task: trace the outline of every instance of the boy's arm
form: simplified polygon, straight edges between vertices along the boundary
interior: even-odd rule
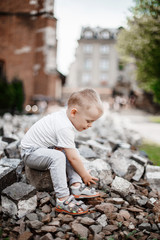
[[[98,181],[98,179],[90,175],[88,171],[86,170],[80,157],[79,154],[78,154],[76,149],[67,148],[63,149],[65,150],[66,156],[72,166],[75,170],[81,177],[83,181],[86,185],[90,185],[91,183],[96,184],[96,182],[94,181]]]

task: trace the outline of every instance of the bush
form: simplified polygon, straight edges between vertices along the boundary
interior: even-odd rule
[[[13,80],[9,83],[6,78],[7,77],[1,77],[0,80],[0,114],[4,114],[5,112],[9,112],[13,114],[16,112],[20,113],[23,111],[24,95],[23,84],[21,80],[17,78],[13,78]]]
[[[13,95],[12,110],[15,111],[22,112],[23,110],[24,97],[23,82],[17,78],[14,78],[12,81],[11,86],[13,91]]]

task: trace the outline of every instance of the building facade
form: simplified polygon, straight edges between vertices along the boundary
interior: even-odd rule
[[[0,63],[0,75],[4,73],[10,82],[14,77],[17,77],[23,81],[25,94],[25,104],[31,103],[34,98],[42,97],[47,98],[61,98],[61,80],[59,72],[57,71],[56,60],[57,45],[56,32],[56,25],[57,21],[53,14],[54,6],[54,0],[15,0],[17,1],[9,0],[0,1]]]
[[[118,29],[106,29],[98,27],[96,28],[84,27],[82,29],[80,38],[78,41],[78,46],[76,50],[75,58],[75,62],[73,62],[70,68],[66,83],[66,87],[87,87],[102,88],[102,89],[106,88],[113,89],[117,82],[118,81],[131,81],[131,77],[129,73],[132,69],[130,66],[124,67],[122,63],[119,58],[118,52],[116,48],[117,35],[119,31]]]

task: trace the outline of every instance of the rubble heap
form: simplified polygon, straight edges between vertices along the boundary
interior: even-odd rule
[[[74,216],[55,212],[55,194],[52,188],[49,192],[50,182],[45,182],[45,190],[38,181],[41,181],[37,171],[32,171],[32,180],[27,173],[20,155],[19,145],[21,139],[30,126],[41,117],[40,115],[22,116],[12,116],[6,113],[0,120],[0,190],[1,194],[0,219],[0,239],[24,240],[28,240],[32,239],[37,240],[68,239],[72,240],[77,239],[86,239],[93,240],[105,239],[112,240],[131,239],[152,240],[160,239],[160,188],[159,184],[160,174],[160,167],[152,165],[146,154],[137,150],[137,147],[141,140],[140,136],[135,132],[131,131],[123,121],[117,116],[107,112],[102,118],[98,120],[92,128],[83,133],[77,135],[76,144],[86,168],[90,169],[93,176],[100,178],[95,187],[100,191],[100,197],[93,199],[85,199],[84,201],[89,209],[89,213],[82,216]]]

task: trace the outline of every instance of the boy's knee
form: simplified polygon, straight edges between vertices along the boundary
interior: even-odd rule
[[[59,161],[66,161],[66,157],[64,152],[57,150],[56,153],[56,157],[58,160]]]
[[[50,160],[50,168],[51,168],[54,167],[52,168],[59,166],[63,166],[64,165],[65,166],[66,161],[66,157],[64,153],[60,151],[57,150],[55,154],[54,153]]]

